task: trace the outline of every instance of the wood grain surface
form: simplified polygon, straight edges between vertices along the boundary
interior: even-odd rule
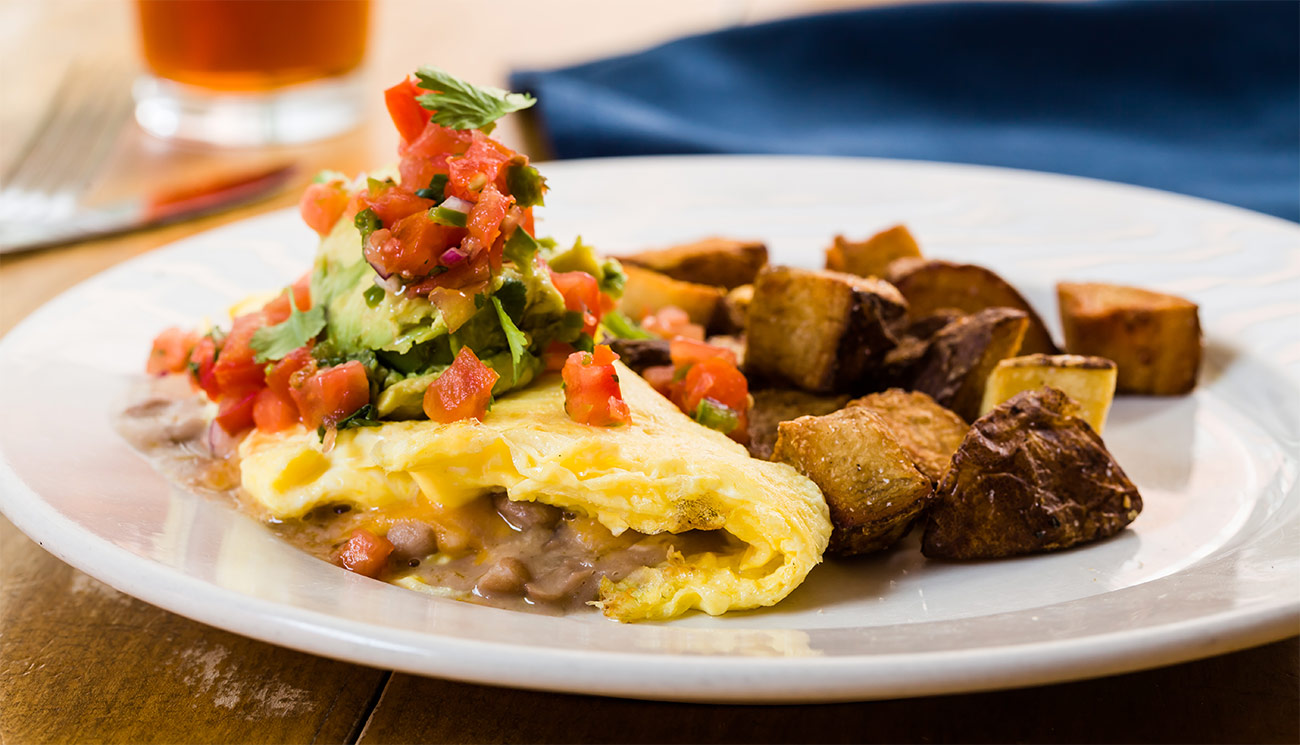
[[[64,564],[0,518],[0,743],[259,742],[347,743],[468,742],[1300,742],[1300,642],[1297,638],[1211,659],[1124,676],[1013,691],[853,704],[748,707],[649,703],[501,689],[389,673],[275,647],[197,623],[130,598]],[[392,0],[377,3],[366,81],[376,91],[419,64],[434,63],[478,81],[503,85],[509,68],[561,64],[642,47],[666,38],[729,24],[860,3],[843,0],[675,0],[653,5],[575,0],[489,2]],[[335,140],[297,148],[228,152],[170,145],[127,130],[94,193],[102,199],[291,160],[299,173],[291,188],[259,204],[183,224],[50,250],[0,257],[0,334],[69,286],[119,262],[196,232],[291,204],[312,173],[326,167],[353,172],[393,160],[396,139],[377,104],[363,128]],[[14,158],[48,100],[48,93],[73,60],[93,59],[102,64],[136,64],[131,4],[124,0],[0,0],[0,165]],[[537,137],[519,120],[499,130],[508,144],[541,155]],[[445,33],[445,18],[482,33]]]

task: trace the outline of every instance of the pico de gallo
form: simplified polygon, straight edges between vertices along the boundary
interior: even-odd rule
[[[319,431],[323,439],[349,427],[375,426],[386,420],[426,418],[442,422],[483,417],[495,397],[525,385],[546,370],[563,371],[575,420],[607,427],[628,421],[609,351],[595,346],[602,317],[617,305],[625,278],[617,261],[600,258],[580,239],[567,249],[535,235],[534,208],[542,206],[548,186],[528,158],[490,137],[497,118],[533,104],[531,96],[472,86],[436,69],[424,68],[385,91],[386,107],[400,138],[398,164],[392,173],[373,173],[354,179],[326,171],[307,188],[299,203],[302,220],[323,238],[312,270],[260,307],[237,315],[229,327],[201,333],[169,328],[156,338],[146,368],[152,374],[182,373],[217,406],[215,423],[230,436],[252,428],[274,433],[301,424]]]

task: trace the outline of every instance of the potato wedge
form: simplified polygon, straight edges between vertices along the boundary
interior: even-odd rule
[[[907,305],[893,287],[882,280],[824,271],[815,271],[784,267],[767,267],[756,280],[747,325],[747,371],[765,380],[787,383],[807,391],[823,393],[870,389],[872,373],[883,364],[883,356],[896,345],[895,332],[904,321]]]
[[[727,292],[724,298],[722,307],[714,320],[714,327],[718,333],[737,334],[744,334],[747,324],[748,310],[753,298],[753,284],[745,284],[734,288]]]
[[[753,403],[748,415],[749,442],[747,446],[753,458],[770,459],[776,442],[778,426],[781,422],[790,421],[803,416],[821,416],[843,408],[849,400],[849,395],[830,396],[813,394],[802,391],[789,389],[763,389],[752,392]]]
[[[847,406],[867,408],[877,414],[891,428],[894,438],[911,457],[918,470],[937,485],[941,481],[949,466],[952,456],[965,436],[969,426],[959,416],[935,402],[933,398],[924,393],[893,388],[886,391],[867,395],[849,402]]]
[[[627,280],[621,304],[622,311],[631,319],[639,322],[647,315],[669,305],[678,306],[689,315],[692,323],[708,325],[717,312],[725,293],[721,288],[678,280],[655,271],[632,265],[624,265]]]
[[[1114,535],[1134,520],[1143,507],[1139,492],[1105,448],[1098,434],[1078,415],[1079,408],[1068,396],[1050,387],[1018,394],[976,421],[953,457],[951,466],[928,504],[921,551],[928,557],[955,559],[985,559],[1061,549]]]
[[[1000,361],[1016,355],[1020,348],[1028,323],[1027,315],[1020,310],[1008,308],[990,308],[952,322],[936,333],[916,368],[916,374],[907,387],[930,395],[935,401],[951,410],[968,422],[978,418],[988,376]]]
[[[980,410],[980,417],[1018,393],[1047,386],[1060,390],[1081,406],[1083,418],[1098,434],[1102,434],[1116,386],[1116,364],[1109,359],[1076,355],[1048,355],[1036,354],[1009,358],[1001,361],[989,376]]]
[[[1026,313],[1029,323],[1023,345],[1024,353],[1056,354],[1059,350],[1042,320],[1025,298],[1011,285],[994,272],[981,266],[937,260],[902,259],[890,265],[887,278],[907,300],[910,313],[917,318],[931,314],[943,308],[952,308],[972,314],[988,308],[999,307],[1015,308]]]
[[[892,262],[902,258],[922,258],[918,243],[907,228],[900,224],[880,232],[860,242],[850,241],[841,235],[836,235],[832,246],[826,250],[825,268],[831,270],[865,276],[885,277]]]
[[[862,406],[817,417],[803,417],[779,424],[773,460],[790,464],[821,487],[830,510],[833,527],[828,553],[840,555],[854,555],[887,549],[905,535],[933,489],[930,480],[914,466],[910,456],[894,439],[891,427],[876,413]]]
[[[751,283],[768,260],[767,248],[763,242],[712,237],[689,243],[617,257],[626,265],[633,265],[653,270],[678,280],[729,289]]]
[[[1121,393],[1153,395],[1175,395],[1189,393],[1196,385],[1202,353],[1202,339],[1197,305],[1183,298],[1138,288],[1102,283],[1076,283],[1062,282],[1057,285],[1058,301],[1067,350],[1073,354],[1100,356],[1114,361],[1118,367],[1116,390]]]

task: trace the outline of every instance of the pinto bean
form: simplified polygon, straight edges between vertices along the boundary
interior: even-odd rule
[[[394,556],[404,559],[422,558],[434,553],[437,546],[436,537],[433,527],[421,521],[410,519],[402,519],[394,522],[389,528],[386,535],[387,540],[394,545]]]
[[[540,503],[520,501],[511,501],[505,493],[493,494],[493,506],[502,518],[513,528],[518,531],[525,531],[535,527],[550,528],[557,524],[561,517],[561,510],[552,506]]]
[[[474,593],[484,597],[490,597],[494,595],[516,595],[520,593],[529,579],[529,572],[524,563],[513,557],[504,557],[498,561],[480,577],[474,588]]]

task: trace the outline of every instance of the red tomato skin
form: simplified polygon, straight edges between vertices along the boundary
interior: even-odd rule
[[[740,414],[745,412],[748,406],[748,392],[747,379],[735,366],[718,357],[713,357],[696,362],[690,367],[682,381],[678,402],[680,407],[687,413],[693,415],[702,400],[707,397],[730,408]]]
[[[291,311],[289,301],[289,291],[293,293],[294,303],[299,311],[311,310],[312,304],[310,282],[310,273],[305,273],[288,288],[263,306],[262,310],[267,325],[276,325],[282,323],[290,317]]]
[[[612,426],[625,424],[631,421],[630,411],[622,397],[617,370],[612,363],[619,358],[607,345],[597,345],[593,353],[577,352],[569,356],[561,372],[564,383],[566,412],[575,422],[595,426]]]
[[[556,340],[552,340],[543,354],[542,358],[545,370],[553,372],[561,371],[565,364],[569,356],[575,352],[574,347],[570,344]]]
[[[305,223],[322,237],[329,234],[342,216],[351,197],[340,182],[314,183],[308,186],[299,201],[300,214]]]
[[[272,365],[265,375],[266,386],[282,396],[291,397],[291,392],[294,375],[305,369],[306,373],[299,376],[299,380],[304,380],[316,373],[316,364],[309,347],[303,347],[293,351],[277,362]]]
[[[146,366],[147,373],[151,375],[161,375],[184,372],[191,356],[200,338],[196,332],[184,330],[177,327],[171,327],[161,332],[155,339]]]
[[[491,400],[491,391],[499,376],[494,370],[481,362],[468,346],[461,348],[451,366],[437,377],[426,391],[423,401],[424,412],[433,422],[447,423],[472,418],[482,421]]]
[[[255,389],[250,391],[245,391],[235,395],[224,395],[219,405],[215,421],[226,433],[233,435],[250,428],[254,425],[253,411],[259,391]]]
[[[303,423],[310,428],[332,425],[353,413],[370,401],[369,381],[364,367],[360,362],[354,360],[310,374],[305,367],[290,376],[290,394],[297,405]]]
[[[461,242],[466,231],[462,228],[441,225],[432,221],[425,212],[418,212],[402,218],[390,229],[380,229],[371,234],[364,248],[365,259],[374,267],[391,276],[395,274],[408,279],[416,279],[428,276],[438,266],[441,255],[448,248]]]
[[[298,409],[296,404],[292,398],[286,394],[282,394],[270,388],[266,388],[258,392],[254,401],[252,414],[254,426],[262,432],[273,433],[285,430],[297,424],[300,420]]]
[[[363,528],[357,528],[338,554],[338,563],[344,568],[367,577],[376,578],[380,576],[385,568],[388,557],[395,549],[394,545],[384,537],[379,536]]]
[[[467,216],[467,227],[468,237],[476,239],[483,247],[491,247],[501,233],[500,225],[513,201],[512,198],[504,196],[494,185],[490,184],[485,187]]]
[[[214,371],[217,348],[215,341],[209,336],[204,336],[197,343],[190,357],[192,383],[214,401],[219,398],[220,390],[216,380]]]
[[[642,377],[657,391],[669,399],[675,398],[674,392],[677,384],[674,380],[675,368],[671,365],[646,367],[641,373]]]
[[[375,196],[367,192],[362,200],[368,208],[372,210],[386,228],[393,228],[401,219],[413,214],[427,211],[434,206],[434,201],[416,196],[413,191],[401,186],[391,186]]]
[[[564,298],[566,310],[583,313],[583,331],[593,336],[603,312],[599,287],[596,278],[587,272],[577,271],[558,273],[551,270],[550,275],[552,283]]]
[[[488,184],[494,184],[499,191],[506,192],[506,166],[513,160],[526,161],[523,157],[475,129],[472,133],[473,141],[463,154],[447,159],[449,178],[447,190],[448,195],[475,202],[480,191]]]
[[[448,174],[448,158],[466,151],[472,140],[471,133],[443,127],[430,121],[417,139],[399,145],[399,153],[402,157],[398,167],[402,186],[411,191],[427,187],[435,174]]]
[[[266,324],[263,313],[256,312],[243,315],[235,318],[214,366],[214,374],[217,385],[224,396],[236,391],[246,391],[260,388],[264,383],[264,364],[254,361],[255,351],[250,347],[252,335]]]
[[[645,330],[664,339],[673,339],[679,336],[689,339],[703,342],[705,335],[705,330],[703,326],[691,322],[688,314],[682,309],[676,306],[668,305],[642,319],[641,324]]]
[[[737,367],[737,360],[734,352],[728,349],[696,340],[683,338],[675,338],[670,345],[670,353],[674,366],[683,368],[705,359],[718,358],[723,360],[733,367]]]
[[[424,130],[433,112],[422,107],[415,98],[425,92],[415,82],[408,77],[384,92],[386,107],[403,143],[415,140]]]

